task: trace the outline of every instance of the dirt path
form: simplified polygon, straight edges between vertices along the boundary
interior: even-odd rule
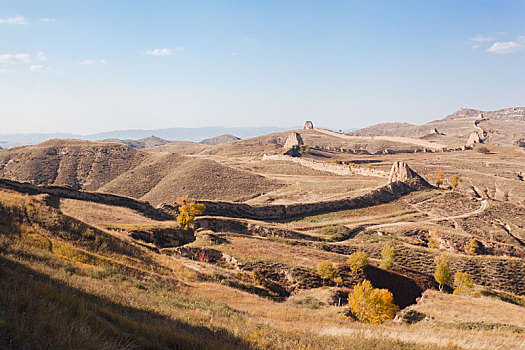
[[[344,134],[338,133],[330,130],[324,129],[315,128],[314,130],[325,134],[345,139],[352,140],[382,140],[400,143],[413,144],[427,148],[436,149],[441,149],[449,147],[445,145],[419,139],[404,137],[380,136],[351,136]]]
[[[480,214],[488,208],[488,200],[482,200],[479,208],[471,212],[453,216],[441,217],[437,217],[426,219],[428,220],[413,222],[400,222],[383,224],[375,225],[367,227],[367,229],[378,229],[386,227],[399,226],[408,224],[421,223],[427,223],[439,221],[459,219],[467,218],[476,215]]]

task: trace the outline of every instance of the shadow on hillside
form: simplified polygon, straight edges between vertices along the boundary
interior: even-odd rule
[[[34,270],[0,256],[0,349],[55,349],[62,348],[93,349],[133,349],[137,348],[202,349],[251,349],[250,345],[225,330],[212,330],[203,326],[196,326],[152,312],[122,305],[68,286]]]

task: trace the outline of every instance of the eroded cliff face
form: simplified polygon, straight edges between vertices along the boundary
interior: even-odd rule
[[[141,162],[145,158],[142,153],[125,145],[113,144],[92,143],[74,140],[56,142],[52,140],[41,144],[39,146],[21,147],[0,153],[0,176],[14,180],[30,182],[34,184],[47,184],[68,185],[78,189],[95,190]]]

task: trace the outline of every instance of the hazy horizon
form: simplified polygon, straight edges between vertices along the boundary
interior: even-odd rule
[[[217,126],[238,127],[259,125],[294,126],[312,119],[316,124],[339,129],[360,128],[383,122],[404,122],[419,124],[442,118],[462,107],[489,110],[525,105],[525,68],[523,64],[525,56],[525,2],[478,1],[386,2],[328,1],[250,2],[228,1],[218,2],[142,1],[110,2],[97,0],[88,2],[9,0],[0,5],[0,114],[2,118],[0,133],[63,133],[88,134],[111,130]]]

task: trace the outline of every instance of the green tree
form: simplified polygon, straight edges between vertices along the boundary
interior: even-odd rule
[[[323,286],[326,279],[331,279],[335,276],[336,270],[336,269],[332,261],[328,260],[321,262],[317,267],[317,273],[323,280]]]
[[[383,248],[381,252],[382,259],[380,265],[380,267],[384,269],[389,270],[393,267],[394,260],[396,256],[396,251],[393,243],[391,242],[386,244]]]
[[[177,201],[178,207],[178,211],[177,222],[181,228],[182,228],[186,231],[190,229],[194,221],[196,216],[202,214],[206,208],[204,204],[197,203],[193,200],[186,198],[178,198]]]
[[[436,281],[439,285],[439,290],[443,292],[443,286],[446,285],[450,285],[451,273],[448,260],[444,257],[440,256],[435,258],[436,270],[434,276],[434,277]]]
[[[372,323],[381,323],[389,319],[393,319],[396,313],[400,309],[394,304],[392,293],[386,289],[378,289],[374,288],[369,280],[364,280],[354,287],[352,293],[349,294],[348,303],[353,315],[361,322]]]
[[[455,289],[453,293],[456,295],[464,294],[468,294],[472,289],[474,285],[473,280],[467,273],[459,272],[454,275],[454,283]]]
[[[355,274],[364,269],[368,264],[368,256],[365,252],[359,251],[350,255],[347,261],[353,274]]]

